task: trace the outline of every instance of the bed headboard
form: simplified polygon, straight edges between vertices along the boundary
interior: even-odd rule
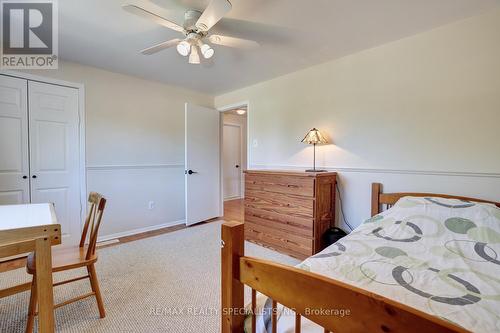
[[[386,208],[389,208],[395,204],[400,198],[405,196],[426,197],[440,197],[445,198],[479,202],[490,203],[500,207],[500,202],[495,202],[481,199],[459,196],[449,195],[445,194],[425,193],[400,192],[392,193],[382,193],[382,183],[372,183],[371,215],[373,216],[378,214],[383,211],[384,204]]]

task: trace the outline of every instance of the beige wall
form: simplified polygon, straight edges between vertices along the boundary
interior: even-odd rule
[[[84,84],[86,95],[86,140],[87,186],[89,190],[100,191],[109,197],[105,223],[103,223],[101,235],[106,236],[184,220],[184,103],[189,102],[207,106],[213,106],[213,97],[206,95],[158,83],[77,64],[62,62],[58,71],[30,71],[34,74]],[[148,209],[150,200],[154,202],[154,209]]]
[[[319,165],[339,170],[346,213],[352,224],[359,224],[362,219],[369,216],[369,182],[384,181],[388,190],[424,190],[467,194],[500,200],[500,10],[492,12],[362,52],[216,97],[215,106],[219,107],[249,100],[250,167],[295,168],[309,167],[312,159],[312,148],[305,146],[299,141],[311,127],[317,127],[329,136],[333,144],[319,147],[318,159]]]

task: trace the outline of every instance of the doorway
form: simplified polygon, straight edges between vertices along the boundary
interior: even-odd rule
[[[222,145],[222,181],[223,197],[224,201],[239,199],[244,198],[244,177],[243,173],[247,168],[247,117],[248,109],[246,105],[224,111],[222,114],[222,136],[223,140]]]

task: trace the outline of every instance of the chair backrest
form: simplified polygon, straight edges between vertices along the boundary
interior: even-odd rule
[[[79,246],[82,248],[84,247],[87,239],[87,234],[89,231],[89,242],[87,251],[86,255],[86,259],[90,259],[95,253],[96,244],[97,240],[98,232],[101,222],[102,217],[106,203],[106,199],[100,194],[96,192],[92,192],[89,194],[88,203],[89,203],[88,212],[82,232],[81,238]]]

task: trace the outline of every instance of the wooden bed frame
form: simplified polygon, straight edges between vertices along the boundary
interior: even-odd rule
[[[222,286],[222,302],[221,306],[222,332],[242,332],[245,318],[244,284],[252,288],[252,310],[256,310],[256,295],[257,291],[273,299],[273,311],[271,316],[273,333],[276,333],[277,318],[276,307],[278,302],[295,311],[295,332],[300,332],[301,315],[323,327],[325,332],[345,333],[362,332],[467,332],[467,330],[439,318],[390,299],[327,277],[292,267],[265,260],[244,256],[244,232],[243,223],[227,222],[222,225],[222,248],[221,252]],[[372,186],[372,215],[380,214],[383,205],[392,206],[403,196],[430,196],[490,203],[500,207],[500,203],[478,199],[448,195],[425,193],[382,193],[382,185],[375,182]],[[350,309],[350,315],[342,317],[322,314],[322,310]],[[252,315],[252,332],[255,332],[255,315]]]
[[[378,214],[383,211],[383,205],[389,208],[395,204],[399,199],[405,196],[424,197],[439,197],[451,199],[455,199],[467,201],[472,201],[493,204],[500,208],[500,203],[481,199],[459,196],[450,195],[446,194],[422,193],[403,192],[395,193],[382,193],[382,184],[378,183],[372,183],[372,190],[371,213],[372,217],[373,216]]]

